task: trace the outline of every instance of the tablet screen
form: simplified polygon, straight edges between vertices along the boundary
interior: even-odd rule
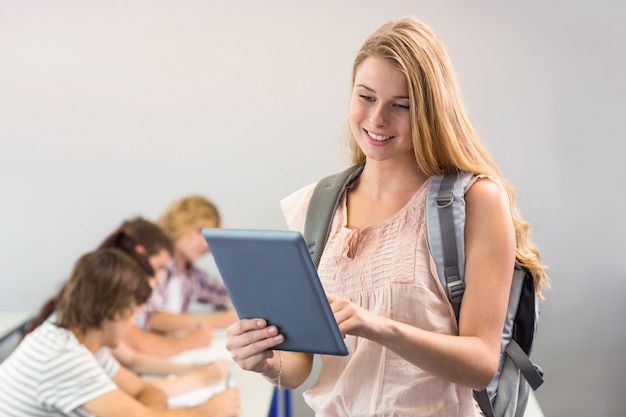
[[[242,318],[263,318],[273,325],[277,326],[285,338],[284,342],[274,348],[280,350],[339,355],[347,355],[348,351],[338,327],[302,235],[297,231],[206,228],[201,231],[209,246],[238,316]]]

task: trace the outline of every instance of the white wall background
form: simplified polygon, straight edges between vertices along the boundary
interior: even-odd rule
[[[446,42],[460,81],[471,117],[505,174],[518,187],[518,205],[532,225],[532,233],[550,267],[553,285],[544,304],[535,358],[546,370],[546,383],[536,394],[546,416],[626,416],[625,312],[626,268],[624,239],[626,235],[623,158],[626,57],[626,8],[623,3],[601,0],[591,2],[558,0],[547,2],[352,0],[299,3],[287,1],[129,0],[89,1],[0,0],[0,310],[34,309],[57,288],[77,258],[95,245],[125,218],[139,214],[155,219],[173,199],[192,192],[206,194],[221,207],[227,227],[284,228],[277,201],[292,191],[346,165],[342,147],[352,59],[366,36],[386,20],[414,13],[435,28]]]

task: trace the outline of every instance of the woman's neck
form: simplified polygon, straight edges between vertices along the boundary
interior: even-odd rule
[[[412,163],[408,164],[393,164],[388,162],[368,161],[360,177],[358,178],[354,188],[360,188],[359,192],[364,192],[375,198],[385,199],[389,195],[396,195],[401,194],[412,195],[429,177]]]

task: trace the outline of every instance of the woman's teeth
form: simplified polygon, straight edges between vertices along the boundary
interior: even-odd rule
[[[391,136],[381,136],[374,134],[370,132],[367,132],[370,137],[375,140],[380,141],[384,141],[389,139],[393,137]]]

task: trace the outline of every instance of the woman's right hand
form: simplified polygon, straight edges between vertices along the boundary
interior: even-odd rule
[[[272,371],[274,367],[270,362],[274,355],[272,348],[284,341],[284,336],[278,333],[276,326],[268,326],[264,319],[244,319],[236,322],[227,328],[227,338],[226,347],[230,352],[233,358],[242,369],[248,370],[256,372],[274,374]]]

